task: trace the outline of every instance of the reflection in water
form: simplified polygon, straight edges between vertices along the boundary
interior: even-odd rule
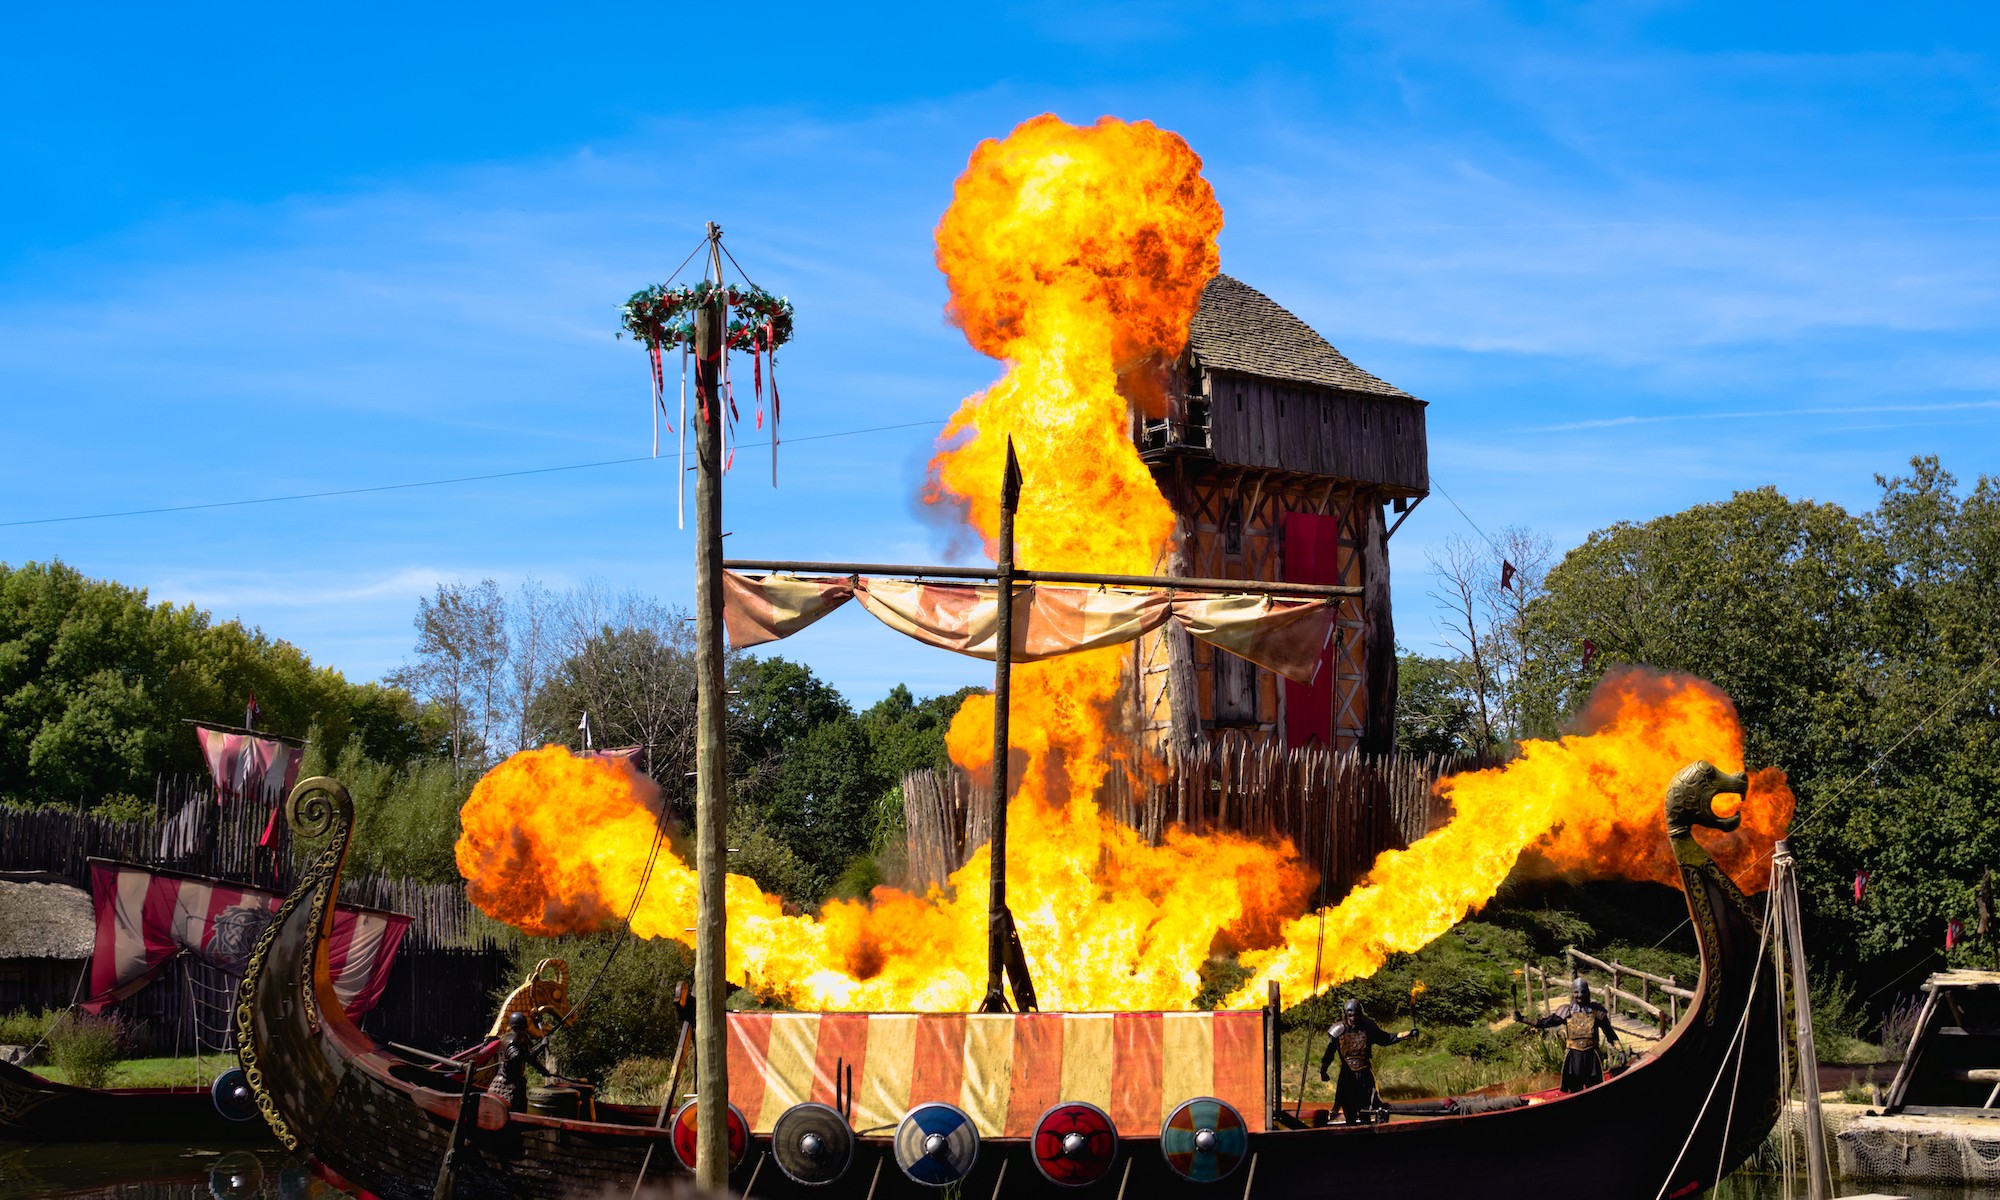
[[[319,1196],[339,1200],[343,1194],[323,1183],[292,1157],[279,1150],[242,1151],[173,1145],[116,1145],[72,1144],[25,1147],[0,1144],[0,1200],[57,1197],[115,1200],[305,1200]]]
[[[323,1183],[292,1157],[277,1149],[252,1152],[169,1145],[62,1145],[23,1147],[0,1144],[0,1200],[41,1200],[58,1197],[86,1200],[343,1200],[343,1194]],[[1783,1179],[1774,1175],[1738,1174],[1711,1193],[1712,1200],[1779,1200],[1787,1195]],[[1882,1189],[1916,1200],[1968,1200],[1983,1193],[1970,1189],[1896,1186]],[[1807,1193],[1804,1179],[1794,1179],[1790,1194],[1801,1198]],[[1865,1185],[1836,1186],[1837,1193],[1870,1191]]]

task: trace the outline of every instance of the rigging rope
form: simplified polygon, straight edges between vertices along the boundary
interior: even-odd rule
[[[558,1015],[556,1026],[549,1036],[573,1023],[577,1014],[582,1012],[589,998],[620,950],[632,936],[631,924],[647,887],[651,881],[658,856],[666,837],[665,812],[663,803],[663,811],[657,815],[655,836],[642,872],[639,885],[628,909],[621,932],[605,959],[599,966],[580,997],[567,1014]]]
[[[1751,961],[1759,964],[1753,972],[1750,990],[1746,997],[1742,1016],[1725,1054],[1737,1057],[1739,1073],[1741,1063],[1740,1052],[1761,977],[1762,961],[1769,941],[1772,903],[1771,897],[1772,889],[1767,884],[1765,910],[1757,953]],[[1722,1072],[1718,1071],[1700,1110],[1674,1162],[1656,1194],[1655,1200],[1665,1200],[1667,1192],[1711,1105],[1722,1078]],[[1729,1104],[1732,1115],[1736,1097],[1732,1094]],[[1726,1154],[1727,1140],[1725,1131],[1723,1146]]]

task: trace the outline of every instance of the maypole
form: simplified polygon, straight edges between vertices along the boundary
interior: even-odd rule
[[[752,354],[758,419],[762,423],[762,384],[768,369],[772,388],[773,485],[776,481],[777,402],[774,351],[791,337],[793,309],[789,301],[769,294],[742,277],[739,285],[724,282],[722,229],[709,221],[704,241],[687,261],[706,250],[704,278],[693,287],[655,286],[634,294],[622,307],[623,327],[645,346],[652,364],[654,421],[665,412],[664,352],[675,345],[683,349],[681,440],[685,447],[687,424],[695,424],[695,590],[697,707],[696,818],[694,860],[698,878],[693,1001],[696,1101],[696,1185],[706,1193],[726,1194],[731,1161],[729,1152],[726,999],[727,926],[726,893],[727,767],[721,508],[722,475],[729,467],[729,427],[737,412],[726,362],[731,349]],[[693,349],[695,402],[691,413],[685,404],[687,349]],[[677,489],[684,497],[683,471],[677,471]]]
[[[726,929],[724,836],[727,820],[725,717],[723,670],[721,492],[723,406],[720,384],[725,346],[719,226],[708,223],[710,268],[718,291],[693,314],[696,385],[696,666],[698,682],[696,856],[698,883],[694,983],[694,1018],[696,1034],[697,1137],[696,1186],[716,1195],[726,1193],[729,1162],[726,1125],[728,1098],[725,1002]]]

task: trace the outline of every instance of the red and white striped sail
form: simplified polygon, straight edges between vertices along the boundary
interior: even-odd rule
[[[242,976],[257,940],[284,900],[280,894],[250,886],[95,859],[90,862],[96,933],[90,972],[90,999],[82,1006],[92,1013],[141,989],[177,954],[185,951],[233,976]],[[328,950],[333,986],[349,1016],[359,1016],[379,1002],[398,947],[411,919],[404,914],[340,905],[336,907]]]

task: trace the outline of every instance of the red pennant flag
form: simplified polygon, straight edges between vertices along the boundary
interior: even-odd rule
[[[1872,878],[1871,872],[1865,870],[1858,870],[1854,878],[1853,889],[1853,896],[1855,905],[1859,906],[1863,901],[1867,887]]]
[[[1512,590],[1511,586],[1512,580],[1516,572],[1515,566],[1503,558],[1501,577],[1501,587],[1505,590]]]
[[[1945,937],[1945,948],[1948,952],[1953,949],[1959,940],[1963,940],[1963,927],[1961,921],[1955,918],[1948,921]]]
[[[1597,645],[1591,639],[1584,639],[1582,646],[1583,653],[1582,660],[1582,666],[1587,669],[1597,652]]]

